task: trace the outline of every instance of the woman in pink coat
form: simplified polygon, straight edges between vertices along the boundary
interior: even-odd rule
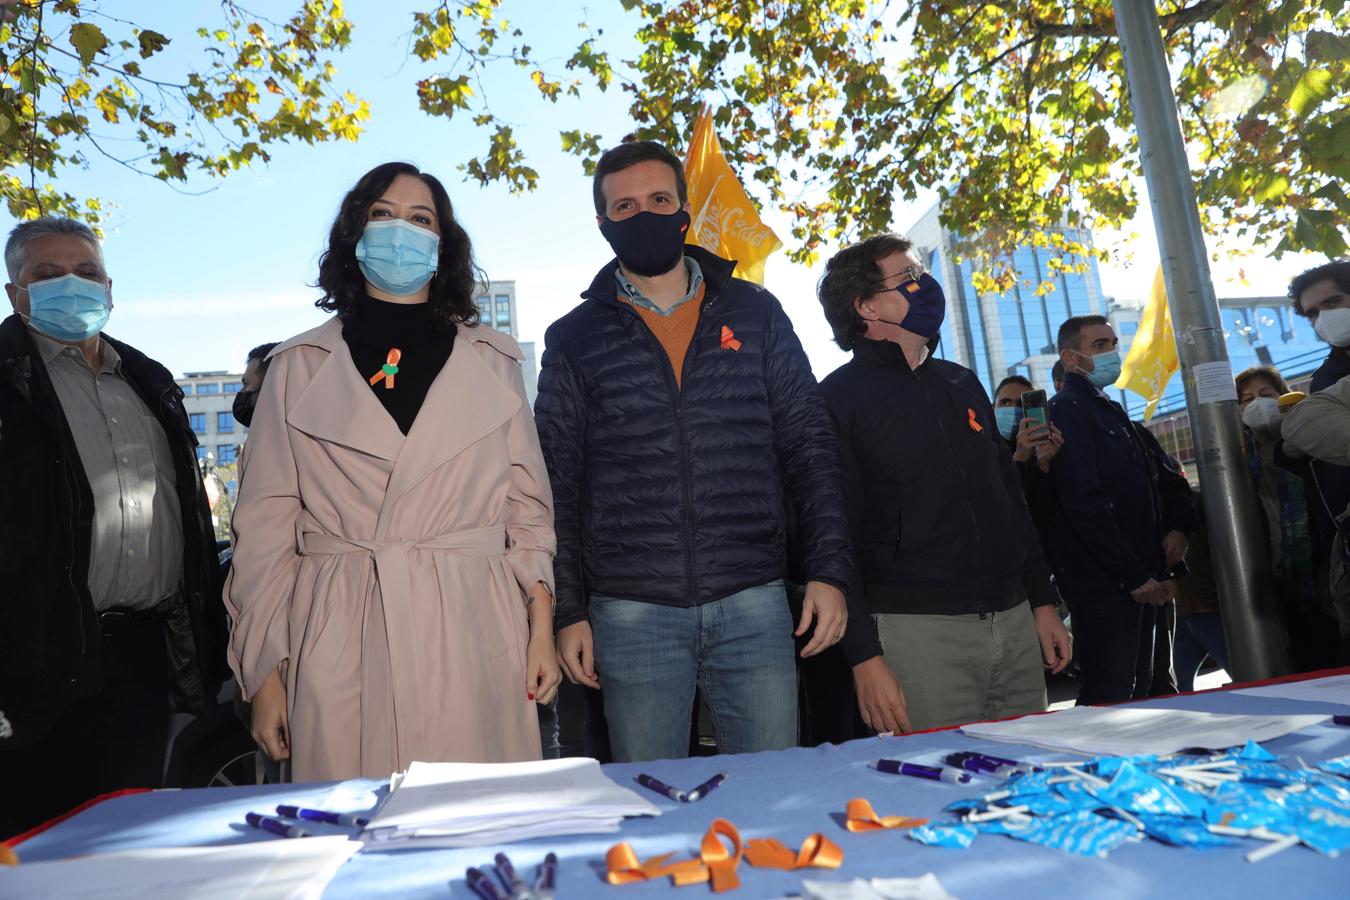
[[[538,759],[540,747],[535,704],[550,701],[560,678],[552,641],[552,558],[555,552],[550,489],[523,383],[520,348],[512,338],[477,323],[471,246],[439,181],[408,164],[389,163],[366,173],[344,199],[320,265],[321,306],[337,316],[274,349],[241,461],[240,493],[233,519],[235,550],[226,596],[234,624],[229,659],[245,695],[253,704],[253,735],[273,759],[292,758],[295,780],[384,777],[416,760],[489,762]]]

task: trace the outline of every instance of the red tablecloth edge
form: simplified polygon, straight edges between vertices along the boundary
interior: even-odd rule
[[[103,794],[93,798],[66,812],[43,823],[25,832],[0,842],[4,845],[12,848],[33,837],[76,815],[81,812],[107,800],[123,796],[149,792],[154,789],[148,788],[129,788]]]
[[[67,812],[14,837],[8,839],[0,843],[13,847],[100,803],[113,798],[140,793],[149,792],[151,788],[131,788],[107,793],[96,797]],[[1290,675],[1265,680],[1241,683],[1233,683],[1206,691],[1188,692],[1191,693],[1206,693],[1292,682],[1332,676],[1350,674],[1350,667],[1344,667]],[[929,733],[955,729],[963,726],[957,725],[911,733],[916,734]],[[989,721],[1003,721],[1022,717],[1016,716],[1005,719]],[[1043,715],[1047,713],[1035,713],[1031,715]],[[1181,696],[1181,694],[1164,696]]]
[[[1203,693],[1212,693],[1321,678],[1344,675],[1350,675],[1350,667],[1341,667],[1313,671],[1248,682],[1232,682],[1226,685],[1201,691],[1181,692],[1174,694],[1166,694],[1118,704],[1103,704],[1106,705],[1124,705],[1130,703],[1176,696],[1187,696]],[[926,734],[962,728],[966,724],[985,724],[1001,721],[1009,721],[1029,716],[1044,715],[1054,711],[1048,709],[1041,712],[936,728],[913,732],[908,734]],[[883,737],[903,737],[908,735],[898,735],[890,734]]]

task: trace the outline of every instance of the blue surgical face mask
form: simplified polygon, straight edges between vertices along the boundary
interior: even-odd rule
[[[1108,352],[1093,355],[1094,370],[1085,374],[1085,377],[1096,387],[1103,389],[1113,384],[1119,379],[1122,369],[1122,363],[1120,355],[1116,349]]]
[[[1017,406],[997,407],[995,412],[997,427],[1000,433],[1006,438],[1011,440],[1016,434],[1021,421],[1024,417],[1024,410]]]
[[[369,222],[356,245],[355,254],[362,272],[369,283],[379,289],[396,296],[410,295],[422,288],[436,274],[440,240],[434,233],[401,220]]]
[[[31,283],[24,289],[29,293],[30,309],[27,319],[34,329],[56,340],[75,343],[86,340],[100,333],[110,317],[111,304],[106,283],[83,278],[73,273],[64,276]]]

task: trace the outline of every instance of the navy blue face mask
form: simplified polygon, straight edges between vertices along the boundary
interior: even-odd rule
[[[942,287],[931,275],[926,273],[921,275],[917,281],[907,281],[892,289],[900,292],[910,304],[909,312],[898,325],[913,333],[931,340],[937,336],[945,319],[946,300]]]
[[[688,212],[682,209],[673,214],[663,214],[647,211],[616,221],[606,217],[600,223],[601,232],[611,246],[622,265],[629,271],[640,276],[651,277],[664,274],[675,268],[683,257],[685,239],[691,220]]]

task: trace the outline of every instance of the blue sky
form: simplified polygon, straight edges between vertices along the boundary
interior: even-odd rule
[[[541,182],[537,192],[516,196],[499,186],[484,188],[463,181],[455,165],[487,143],[466,116],[450,121],[428,117],[417,108],[415,81],[445,67],[421,64],[406,54],[412,11],[433,7],[431,0],[349,0],[346,12],[355,25],[352,44],[337,60],[339,86],[352,89],[371,103],[371,118],[356,144],[273,145],[271,162],[217,181],[194,177],[185,190],[210,192],[190,196],[94,155],[88,170],[65,173],[59,186],[78,195],[97,195],[116,204],[106,223],[105,258],[114,283],[115,308],[107,331],[159,359],[175,373],[216,369],[238,371],[250,346],[284,338],[320,323],[325,315],[313,307],[317,260],[341,196],[364,171],[389,159],[407,159],[443,179],[489,277],[516,280],[521,340],[541,342],[547,325],[570,309],[611,252],[595,227],[589,182],[576,159],[562,153],[557,131],[581,127],[615,143],[631,130],[625,95],[615,86],[606,94],[588,91],[583,102],[564,98],[555,105],[541,101],[526,72],[505,65],[490,71],[485,86],[495,112],[510,121]],[[831,343],[813,291],[820,270],[792,264],[780,252],[768,263],[766,284],[783,302],[820,377],[846,359]],[[568,3],[507,1],[503,13],[524,31],[537,56],[557,72],[578,41],[582,7]],[[1118,257],[1101,268],[1104,293],[1126,299],[1145,295],[1158,259],[1146,207],[1124,234],[1098,234],[1098,243],[1118,249]],[[191,51],[196,26],[219,22],[219,5],[208,0],[170,4],[143,0],[116,4],[115,14],[163,32],[176,41],[162,62],[167,65]],[[1282,294],[1289,277],[1311,263],[1306,259],[1266,260],[1258,257],[1214,265],[1219,295]],[[636,19],[623,13],[616,0],[594,0],[588,20],[604,30],[605,47],[615,60],[638,55],[632,35]],[[290,0],[257,0],[248,6],[268,17],[283,18],[295,10]],[[918,204],[897,208],[894,228],[904,231],[932,201],[923,197]],[[768,213],[765,220],[787,239],[789,221]],[[1235,281],[1241,266],[1251,283]],[[14,222],[0,214],[6,232]]]

